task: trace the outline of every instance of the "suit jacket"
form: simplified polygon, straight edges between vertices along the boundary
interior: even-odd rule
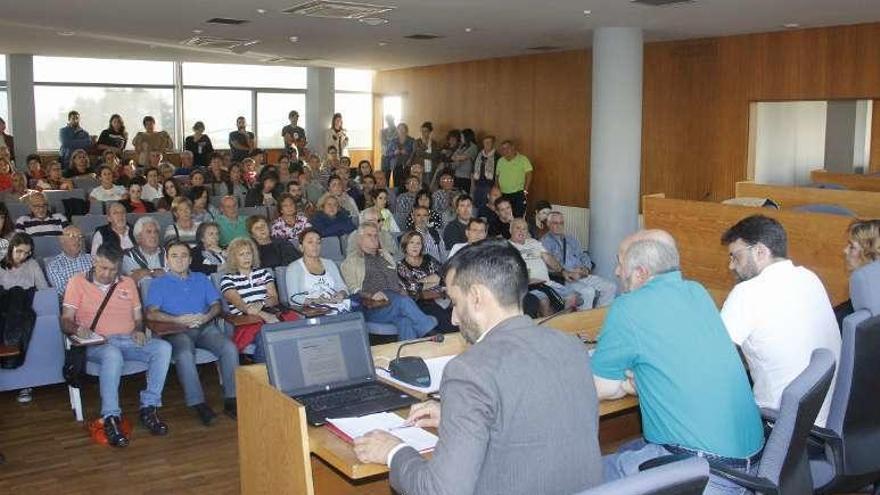
[[[410,447],[402,448],[392,458],[390,479],[392,487],[402,494],[498,495],[571,494],[599,484],[602,480],[601,456],[597,439],[598,405],[587,348],[575,338],[554,330],[537,326],[527,316],[518,316],[504,321],[492,329],[484,338],[447,364],[441,384],[442,410],[438,444],[431,459],[425,459]]]

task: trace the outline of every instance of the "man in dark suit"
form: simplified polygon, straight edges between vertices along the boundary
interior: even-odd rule
[[[413,406],[408,420],[418,426],[439,427],[439,441],[430,461],[389,433],[375,431],[355,440],[355,451],[362,462],[388,463],[392,488],[401,493],[438,494],[571,494],[601,483],[602,471],[597,435],[598,407],[596,392],[588,372],[591,363],[586,349],[576,338],[535,324],[522,313],[521,302],[528,288],[527,271],[523,258],[505,241],[483,241],[465,249],[449,261],[445,280],[454,308],[452,318],[471,347],[447,364],[440,389],[443,403],[429,402]]]

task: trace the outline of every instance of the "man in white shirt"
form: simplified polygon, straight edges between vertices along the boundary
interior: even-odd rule
[[[794,265],[787,257],[787,238],[783,226],[774,219],[761,215],[753,215],[742,220],[725,232],[721,239],[722,244],[727,246],[730,260],[729,267],[740,281],[731,292],[724,304],[721,315],[733,342],[742,347],[754,384],[755,402],[762,408],[779,409],[783,389],[805,369],[814,350],[820,348],[829,349],[839,360],[841,340],[834,313],[826,291],[820,279],[808,269]],[[833,389],[833,384],[814,424],[824,426],[828,416]]]
[[[145,216],[138,219],[133,228],[133,233],[138,245],[126,250],[122,262],[122,272],[137,282],[146,277],[159,277],[165,274],[165,267],[166,255],[165,251],[160,245],[159,225],[155,219],[149,216]]]

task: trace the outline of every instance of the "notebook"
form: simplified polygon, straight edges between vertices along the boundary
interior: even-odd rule
[[[344,440],[350,443],[356,438],[362,436],[371,431],[376,430],[386,431],[400,439],[405,443],[421,453],[429,452],[434,449],[438,440],[437,436],[419,427],[407,426],[404,418],[394,413],[384,412],[359,417],[347,418],[328,418],[326,426],[335,434]]]

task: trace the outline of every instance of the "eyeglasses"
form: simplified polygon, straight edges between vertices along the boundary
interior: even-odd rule
[[[729,260],[732,262],[737,260],[739,253],[752,249],[755,246],[748,246],[743,248],[733,251],[729,253]]]
[[[85,237],[83,235],[79,234],[65,234],[65,237],[76,240],[81,240]]]

